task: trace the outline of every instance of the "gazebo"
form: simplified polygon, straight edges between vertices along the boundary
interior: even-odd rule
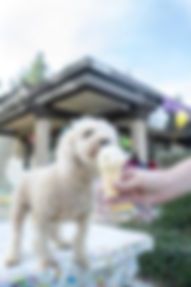
[[[42,164],[48,161],[50,143],[52,136],[65,126],[72,119],[85,115],[92,115],[106,118],[115,124],[121,131],[130,132],[133,138],[134,148],[141,160],[146,161],[148,156],[147,116],[161,104],[164,95],[157,91],[127,75],[105,65],[91,58],[85,58],[68,66],[59,73],[40,85],[32,88],[22,87],[16,91],[10,93],[1,99],[0,104],[0,134],[3,136],[10,136],[18,139],[18,144],[25,149],[30,146],[31,138],[33,139],[35,159],[38,164]]]

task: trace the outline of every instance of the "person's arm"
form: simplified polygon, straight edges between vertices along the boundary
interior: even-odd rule
[[[164,203],[172,200],[176,198],[180,197],[189,192],[191,192],[191,159],[182,162],[178,164],[171,168],[167,169],[154,171],[135,169],[127,169],[124,173],[121,180],[117,184],[116,186],[119,191],[129,194],[129,198],[133,201],[138,203],[157,204]]]
[[[183,195],[191,192],[191,159],[188,159],[163,172],[164,173],[163,177],[164,183],[167,189],[166,192],[161,192],[161,196],[163,196],[165,201],[166,200],[170,201],[169,200],[177,198],[183,196]]]

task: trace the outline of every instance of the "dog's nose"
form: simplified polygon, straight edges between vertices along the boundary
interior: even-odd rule
[[[99,144],[101,145],[99,146],[103,146],[102,147],[107,145],[110,144],[110,140],[108,139],[101,139]]]

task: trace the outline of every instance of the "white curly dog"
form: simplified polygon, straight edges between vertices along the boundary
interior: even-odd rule
[[[28,212],[30,212],[34,222],[36,238],[35,243],[36,250],[40,260],[40,264],[44,267],[55,266],[56,262],[49,245],[49,241],[53,240],[59,247],[64,246],[64,240],[60,237],[59,230],[61,223],[71,220],[77,223],[78,227],[78,231],[75,238],[74,244],[75,258],[78,263],[82,265],[86,265],[85,244],[89,218],[92,210],[92,185],[93,181],[97,175],[97,168],[96,159],[100,149],[108,144],[118,144],[118,138],[116,130],[108,123],[104,120],[88,117],[86,117],[74,122],[60,138],[56,152],[56,161],[50,165],[28,172],[23,178],[21,183],[15,192],[15,196],[13,202],[13,212],[12,217],[13,231],[10,252],[6,262],[10,266],[17,264],[21,258],[21,243],[23,222]]]

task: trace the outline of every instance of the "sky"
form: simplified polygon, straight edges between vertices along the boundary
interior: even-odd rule
[[[1,88],[5,90],[10,87],[10,83],[16,79],[28,66],[39,51],[43,52],[52,72],[57,72],[66,65],[84,56],[92,56],[101,61],[127,73],[172,96],[181,96],[183,101],[191,105],[191,0],[65,0],[0,0],[0,76]]]

